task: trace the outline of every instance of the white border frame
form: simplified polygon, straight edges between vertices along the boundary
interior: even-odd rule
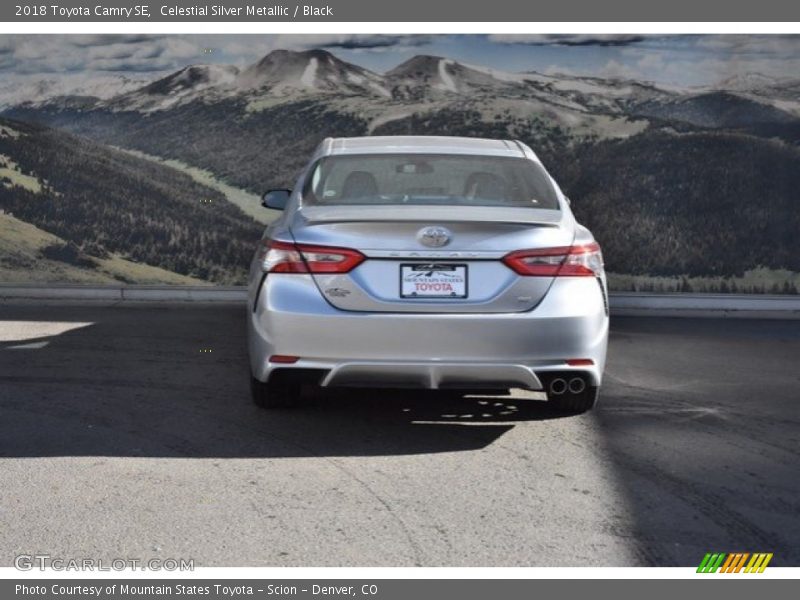
[[[543,34],[549,33],[568,34],[612,33],[617,34],[787,34],[800,33],[800,22],[568,22],[420,22],[217,22],[30,22],[0,22],[0,34],[112,34],[119,33],[186,34],[303,34],[307,35],[336,33],[363,34]]]
[[[523,34],[569,33],[580,34],[592,33],[685,35],[702,34],[800,34],[800,22],[465,22],[446,23],[428,22],[169,22],[34,22],[0,22],[0,34],[105,34],[128,33],[214,35],[219,34],[303,34],[308,35],[334,33],[361,34]],[[495,579],[516,578],[529,579],[552,578],[587,579],[734,579],[800,579],[800,567],[783,568],[770,566],[763,574],[697,574],[695,568],[653,567],[545,567],[495,568],[487,567],[465,568],[362,567],[324,568],[289,567],[199,568],[192,572],[123,571],[113,572],[19,571],[11,567],[0,567],[0,579],[46,580],[51,579],[115,579],[126,578],[159,579],[345,579]]]

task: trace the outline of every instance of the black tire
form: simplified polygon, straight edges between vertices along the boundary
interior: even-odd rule
[[[587,387],[582,393],[578,394],[567,393],[555,396],[548,395],[549,404],[557,411],[570,414],[579,414],[584,413],[592,409],[596,404],[599,393],[599,387]]]
[[[290,382],[284,381],[276,375],[268,382],[262,382],[251,376],[251,393],[253,402],[259,407],[264,409],[283,408],[288,408],[296,406],[299,402],[301,394],[301,385],[296,382]]]

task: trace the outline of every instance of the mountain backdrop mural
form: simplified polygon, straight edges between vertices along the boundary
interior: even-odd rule
[[[329,49],[274,49],[247,64],[191,63],[171,71],[112,74],[66,83],[53,73],[0,85],[0,282],[25,281],[240,284],[264,223],[275,216],[259,206],[259,195],[269,187],[290,187],[315,146],[325,137],[373,135],[451,135],[519,139],[532,147],[563,187],[577,215],[601,240],[613,288],[624,290],[796,293],[800,284],[800,202],[800,76],[741,71],[707,84],[678,85],[627,76],[527,71],[513,72],[444,55],[416,54],[381,72],[342,59],[333,44]]]

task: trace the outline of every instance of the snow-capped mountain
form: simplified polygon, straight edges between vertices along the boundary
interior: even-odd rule
[[[755,92],[765,88],[770,89],[780,84],[782,80],[774,77],[758,73],[751,72],[748,72],[727,77],[718,81],[713,87],[718,90],[722,90],[738,92]]]
[[[196,91],[212,87],[229,85],[234,82],[239,72],[238,67],[227,65],[191,65],[176,72],[145,87],[142,91],[153,94],[169,95],[190,90]]]
[[[346,62],[323,50],[297,51],[275,50],[256,63],[241,70],[230,65],[191,65],[140,88],[108,99],[99,105],[117,111],[121,110],[149,112],[169,109],[198,100],[209,104],[234,97],[252,102],[266,97],[288,99],[310,94],[324,94],[355,95],[367,97],[386,97],[390,95],[384,84],[383,76]]]
[[[44,78],[31,75],[4,78],[0,83],[0,109],[25,103],[34,106],[46,104],[55,98],[70,97],[77,97],[99,99],[108,99],[140,88],[149,82],[150,78],[114,74],[94,75],[65,73],[50,75]]]
[[[544,103],[556,110],[584,113],[609,112],[622,114],[626,105],[654,99],[669,98],[674,94],[649,84],[629,81],[593,79],[584,77],[543,75],[538,73],[511,73],[463,63],[444,57],[422,55],[411,58],[382,75],[346,62],[324,50],[295,51],[275,50],[243,70],[219,65],[196,65],[187,67],[138,89],[109,99],[98,105],[115,110],[150,112],[169,109],[197,100],[207,104],[234,98],[246,102],[250,110],[311,96],[324,96],[335,102],[350,98],[368,113],[373,109],[382,112],[385,103],[405,105],[424,104],[428,109],[454,101],[479,101],[488,104],[495,100],[533,101],[532,109]]]
[[[416,98],[425,96],[449,94],[466,94],[482,88],[499,90],[507,87],[524,85],[524,78],[494,71],[466,65],[444,57],[420,55],[408,60],[386,73],[385,77],[397,97],[408,98]]]
[[[446,109],[477,111],[484,119],[501,113],[539,119],[582,136],[623,137],[639,130],[650,121],[679,121],[702,127],[748,127],[764,123],[785,123],[800,117],[800,81],[781,80],[752,73],[726,79],[713,86],[691,89],[678,89],[630,79],[589,77],[562,74],[512,73],[464,63],[446,57],[417,55],[381,75],[340,59],[328,51],[318,49],[305,51],[274,50],[243,70],[227,65],[192,65],[145,84],[124,78],[93,80],[82,87],[64,84],[58,89],[49,80],[7,96],[6,106],[27,102],[35,107],[51,105],[54,110],[109,110],[113,112],[165,112],[197,102],[210,106],[232,102],[250,114],[307,98],[325,104],[333,111],[367,120],[369,130],[412,115]],[[0,85],[0,106],[4,89],[9,95],[12,87]]]
[[[346,62],[323,50],[312,50],[299,52],[283,50],[277,50],[270,53],[258,62],[245,69],[238,78],[236,84],[239,89],[246,92],[267,91],[278,94],[296,91],[349,93],[387,96],[388,92],[383,85],[383,78],[379,75],[361,67]]]
[[[723,79],[712,87],[717,90],[727,91],[763,104],[768,104],[775,108],[792,114],[796,117],[800,116],[800,78],[778,78],[756,73],[749,72]]]
[[[132,91],[110,98],[104,105],[117,110],[163,110],[185,101],[196,99],[208,91],[227,90],[235,84],[239,71],[237,67],[226,65],[190,65],[178,71]]]

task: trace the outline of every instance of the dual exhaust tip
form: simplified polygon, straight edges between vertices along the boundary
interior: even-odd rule
[[[570,378],[556,377],[551,380],[548,387],[549,393],[554,396],[559,396],[568,392],[572,394],[581,394],[586,388],[586,381],[581,377],[574,377]]]

